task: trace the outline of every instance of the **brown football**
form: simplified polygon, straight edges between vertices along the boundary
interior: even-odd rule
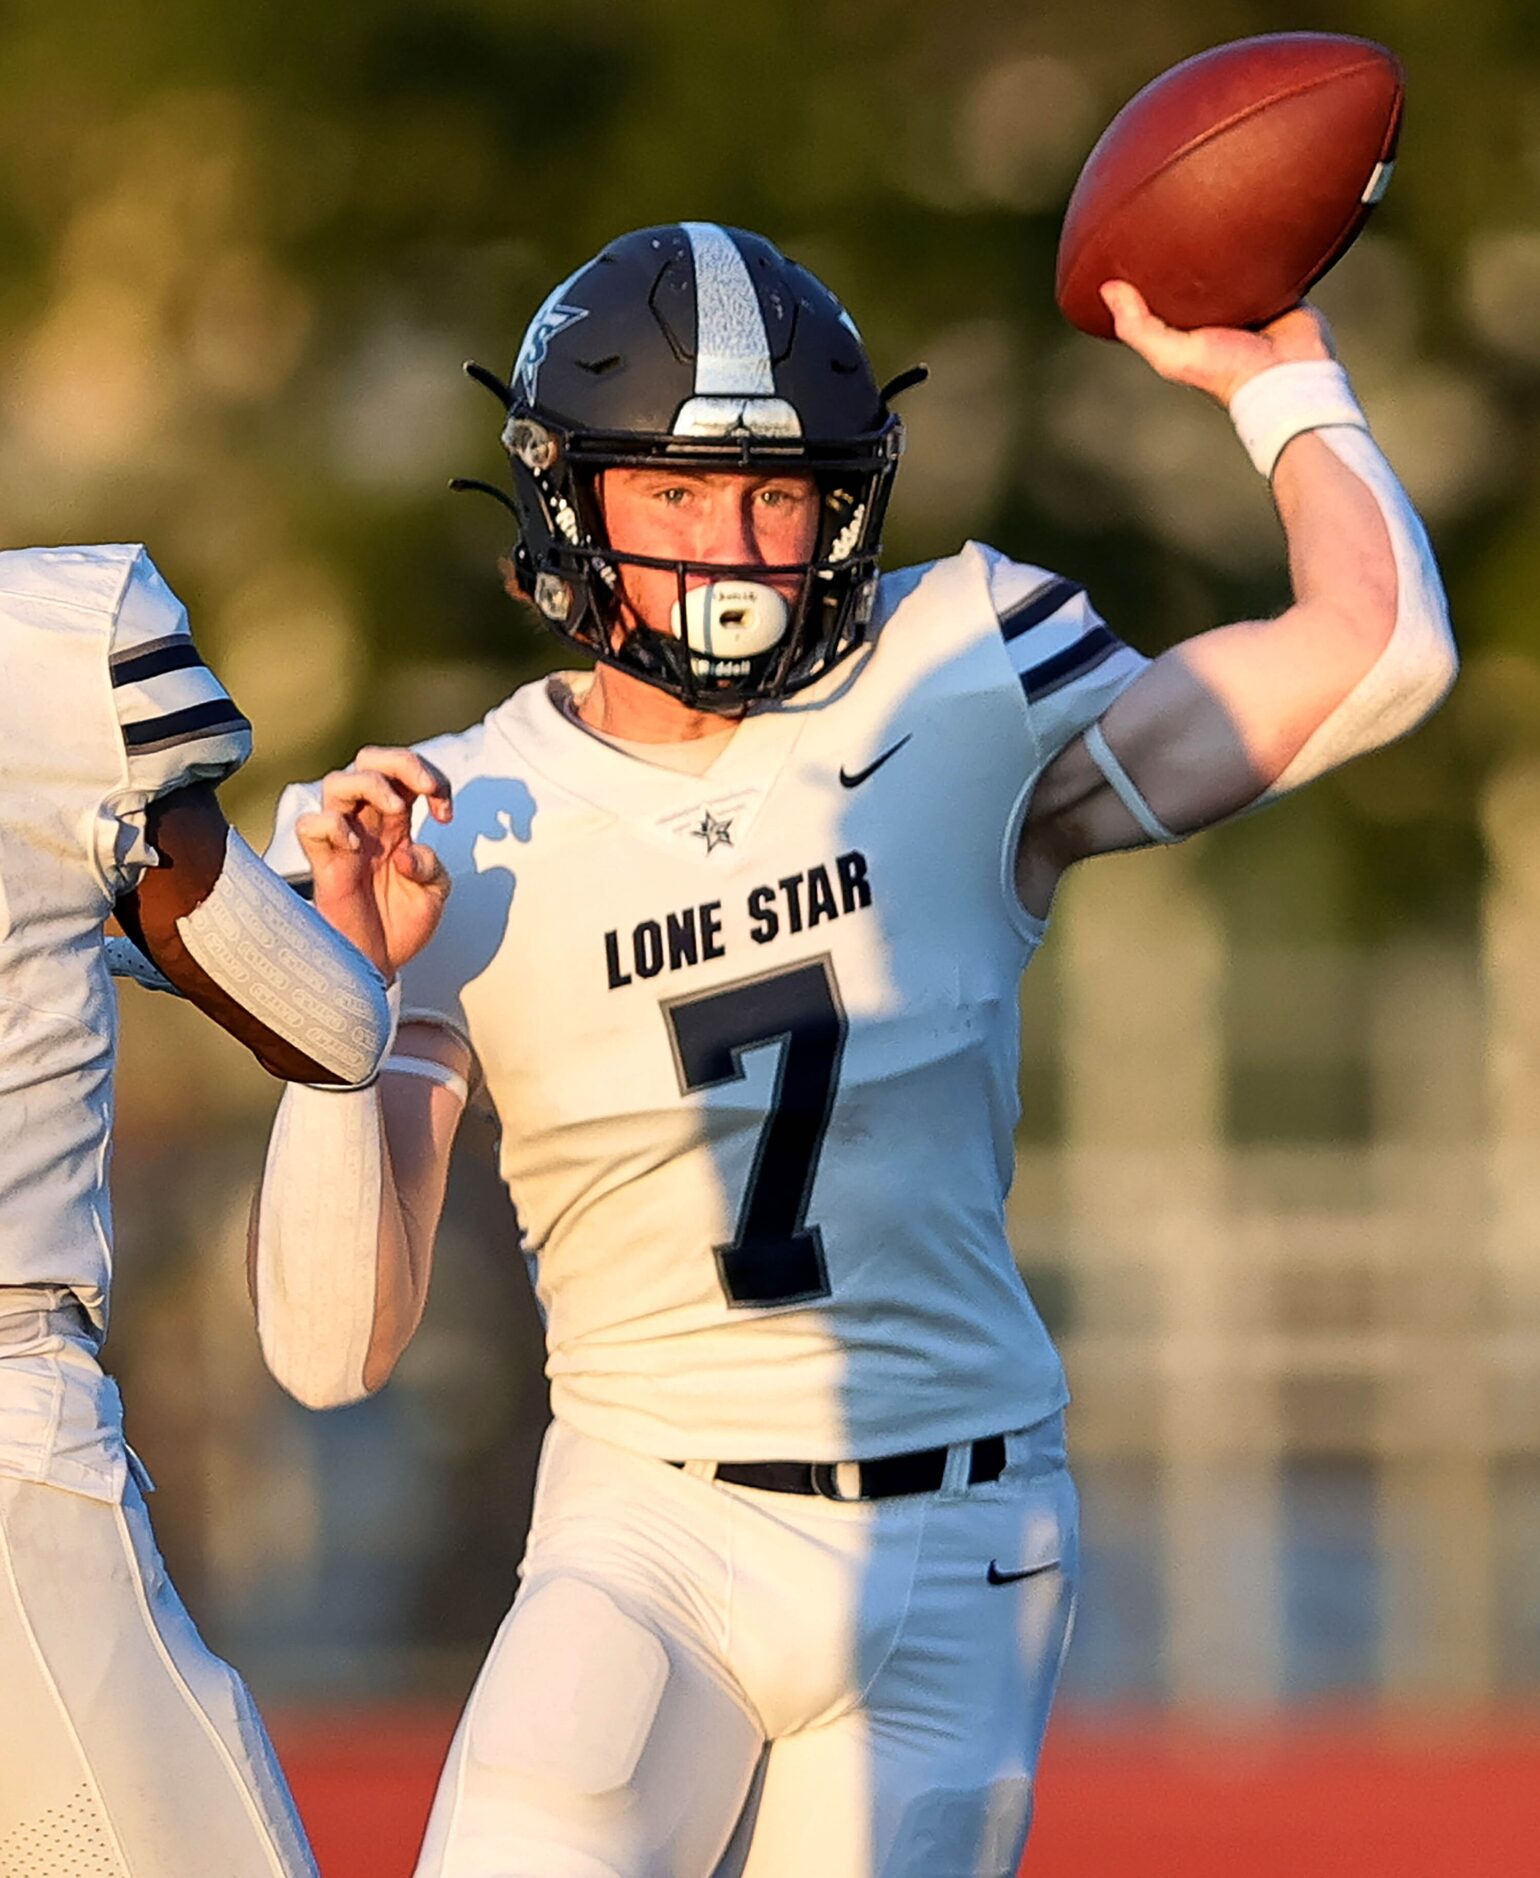
[[[1296,304],[1350,245],[1389,181],[1402,114],[1405,78],[1396,56],[1371,40],[1299,31],[1232,42],[1186,60],[1145,87],[1118,114],[1085,161],[1066,211],[1058,252],[1055,298],[1067,319],[1089,334],[1111,339],[1113,325],[1097,289],[1108,279],[1127,279],[1140,288],[1152,310],[1174,327],[1259,326]]]

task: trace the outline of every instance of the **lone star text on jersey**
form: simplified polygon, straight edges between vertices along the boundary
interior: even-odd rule
[[[725,921],[722,900],[711,900],[638,922],[624,936],[619,928],[604,933],[608,987],[612,990],[728,955],[731,942],[744,936],[759,946],[872,906],[873,896],[865,855],[853,849],[835,858],[831,865],[820,864],[749,889],[742,904],[746,923],[739,932],[736,917]]]

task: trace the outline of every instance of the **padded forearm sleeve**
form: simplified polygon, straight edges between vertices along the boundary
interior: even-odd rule
[[[273,873],[232,828],[220,874],[204,900],[175,923],[188,955],[210,980],[274,1034],[333,1074],[338,1084],[355,1085],[375,1075],[392,1039],[392,1020],[383,977],[368,960]]]

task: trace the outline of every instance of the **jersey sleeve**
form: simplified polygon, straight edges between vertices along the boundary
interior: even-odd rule
[[[1074,581],[985,549],[991,598],[1005,647],[1025,700],[1040,763],[1043,767],[1095,722],[1150,662],[1116,635],[1095,610],[1084,588]]]
[[[142,548],[133,562],[113,622],[109,659],[113,695],[127,762],[127,792],[145,802],[198,781],[220,782],[243,765],[251,753],[251,728],[193,642],[186,611]]]

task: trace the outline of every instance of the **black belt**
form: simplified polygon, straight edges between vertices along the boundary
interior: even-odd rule
[[[875,1500],[937,1491],[943,1483],[949,1449],[940,1447],[854,1463],[859,1474],[859,1491],[853,1495],[842,1494],[837,1487],[836,1464],[786,1462],[716,1463],[711,1476],[714,1480],[766,1491],[811,1495],[837,1500]],[[969,1485],[996,1480],[1006,1467],[1006,1441],[1004,1435],[995,1435],[972,1442],[968,1479]],[[683,1462],[670,1462],[674,1467],[684,1467]]]

